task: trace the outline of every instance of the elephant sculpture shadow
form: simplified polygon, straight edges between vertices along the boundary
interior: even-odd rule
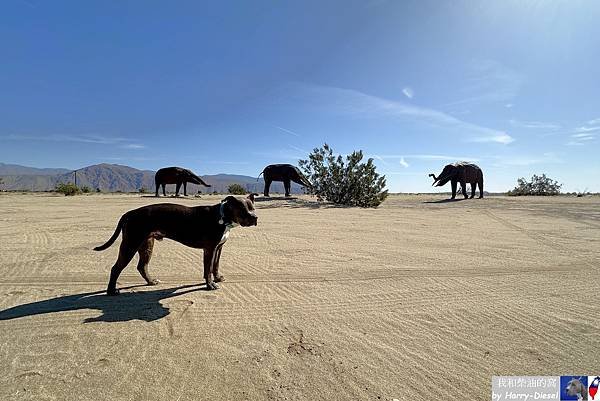
[[[427,204],[437,204],[448,203],[459,202],[465,200],[464,198],[459,198],[457,199],[444,199],[433,201],[425,201],[422,203]]]
[[[117,297],[106,296],[104,291],[99,291],[70,295],[19,305],[0,311],[0,320],[10,320],[30,316],[87,309],[94,309],[102,311],[102,316],[86,318],[83,323],[98,322],[122,322],[134,320],[139,320],[150,322],[163,318],[170,313],[169,308],[163,305],[159,301],[201,290],[203,286],[195,284],[155,290],[123,293]],[[124,288],[129,289],[146,285],[137,285]]]
[[[276,209],[281,208],[298,209],[302,208],[309,209],[344,208],[350,208],[353,206],[334,204],[329,202],[325,202],[314,200],[309,200],[292,197],[260,197],[255,199],[255,203],[259,209]],[[284,201],[282,202],[273,202],[275,201]]]

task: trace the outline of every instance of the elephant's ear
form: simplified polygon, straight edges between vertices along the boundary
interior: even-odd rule
[[[254,203],[255,197],[259,194],[255,193],[252,193],[248,195],[247,198],[248,199],[253,203]]]

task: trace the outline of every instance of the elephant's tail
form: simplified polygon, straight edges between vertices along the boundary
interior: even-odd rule
[[[118,237],[121,231],[126,218],[126,214],[120,218],[120,219],[115,230],[115,231],[110,239],[104,244],[100,246],[93,248],[93,250],[97,251],[101,251],[106,249],[110,247],[115,241]]]
[[[258,181],[260,177],[264,172],[264,170],[258,175],[257,180]]]

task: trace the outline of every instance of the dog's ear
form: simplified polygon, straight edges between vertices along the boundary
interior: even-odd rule
[[[253,203],[254,203],[255,197],[259,194],[255,193],[252,193],[247,196],[247,198]]]
[[[237,199],[233,196],[231,195],[229,196],[228,196],[221,201],[221,203],[227,203],[229,201],[233,201],[231,200],[235,201]]]

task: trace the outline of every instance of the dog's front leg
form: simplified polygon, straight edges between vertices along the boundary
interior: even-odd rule
[[[213,278],[216,283],[224,281],[224,277],[219,272],[220,258],[223,245],[219,245],[215,251],[213,266]]]
[[[215,290],[219,288],[217,284],[213,281],[212,270],[214,261],[214,257],[216,254],[216,248],[213,246],[204,248],[204,276],[206,283],[207,290]]]

